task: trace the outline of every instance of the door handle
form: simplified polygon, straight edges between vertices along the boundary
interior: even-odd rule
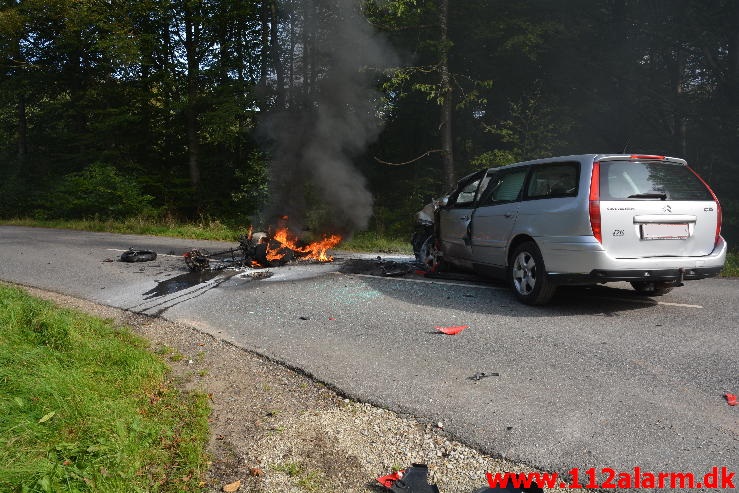
[[[470,219],[470,217],[468,216],[464,216],[460,217],[460,220],[462,221],[466,221]]]
[[[510,218],[513,217],[513,213],[504,213],[504,217],[506,218]]]

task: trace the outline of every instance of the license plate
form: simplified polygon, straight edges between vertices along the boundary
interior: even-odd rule
[[[688,224],[655,223],[654,223],[641,224],[641,235],[642,239],[649,240],[680,239],[685,239],[689,237],[689,229]]]

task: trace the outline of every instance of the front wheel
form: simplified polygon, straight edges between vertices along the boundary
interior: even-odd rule
[[[647,296],[661,296],[670,292],[674,287],[673,283],[667,282],[638,281],[636,282],[631,282],[632,287],[640,294]]]
[[[431,234],[422,244],[418,253],[416,256],[417,260],[422,263],[427,271],[433,273],[445,270],[446,266],[441,253],[436,245],[436,238]]]
[[[508,280],[517,298],[525,304],[534,305],[546,304],[553,296],[556,288],[547,278],[543,258],[539,249],[534,242],[529,241],[518,246],[512,254],[508,269]]]

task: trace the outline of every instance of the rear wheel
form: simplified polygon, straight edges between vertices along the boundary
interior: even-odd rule
[[[512,254],[508,269],[508,280],[517,298],[524,303],[531,305],[539,305],[547,303],[553,297],[556,287],[547,278],[543,258],[539,249],[534,242],[529,241],[518,246]]]
[[[647,296],[661,296],[670,292],[675,286],[670,282],[637,281],[639,282],[631,282],[632,287],[640,294]]]

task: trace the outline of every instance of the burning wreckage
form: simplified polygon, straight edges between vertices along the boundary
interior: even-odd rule
[[[239,267],[262,268],[281,266],[293,260],[311,261],[320,263],[333,261],[333,257],[329,256],[326,252],[340,243],[343,237],[337,235],[327,235],[322,240],[309,243],[305,243],[294,237],[286,227],[281,227],[273,234],[262,232],[255,233],[250,229],[248,233],[239,237],[239,247],[212,253],[205,250],[194,249],[187,252],[182,256],[189,270],[196,272],[221,269],[228,267]]]

